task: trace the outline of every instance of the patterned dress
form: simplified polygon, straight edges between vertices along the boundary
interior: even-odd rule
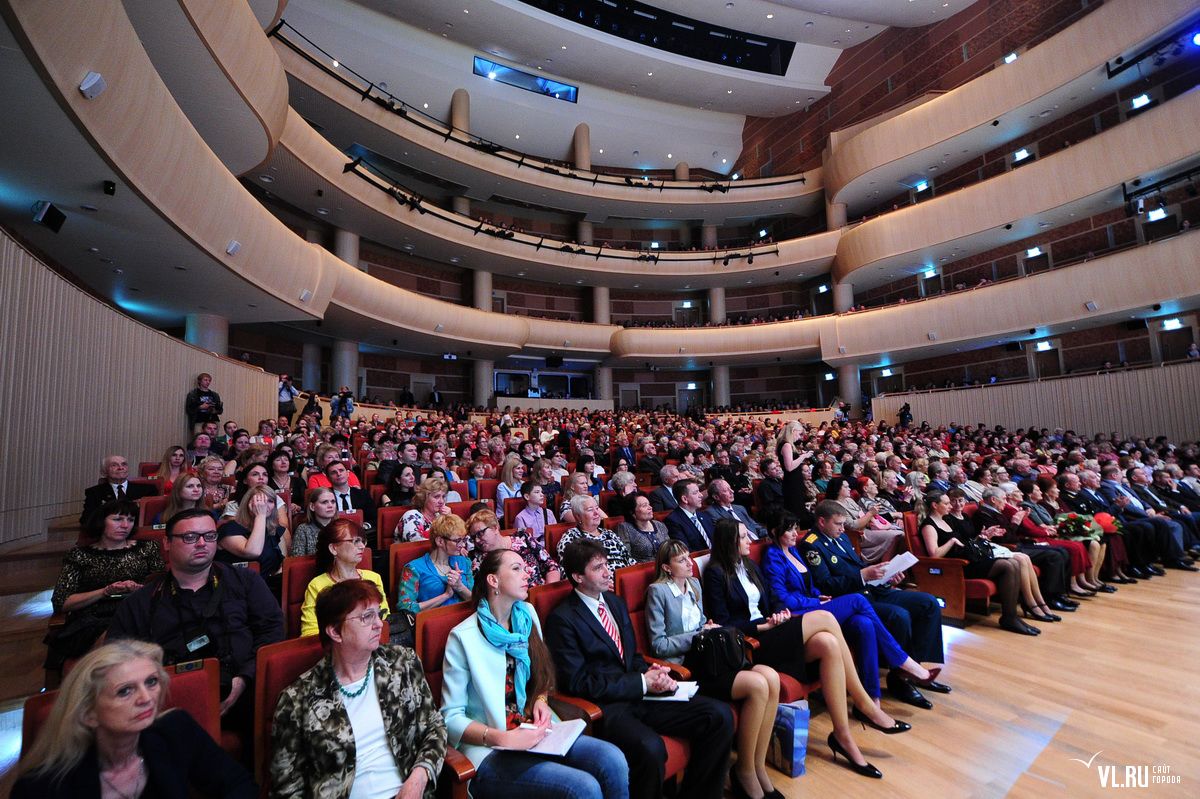
[[[546,548],[530,538],[525,532],[517,530],[509,534],[510,542],[509,549],[522,557],[529,580],[529,587],[545,584],[548,573],[552,571],[561,571],[560,565],[549,553]],[[477,573],[486,553],[477,548],[472,556],[472,568]]]
[[[620,539],[614,531],[600,528],[597,535],[589,535],[577,527],[573,527],[565,533],[558,543],[557,552],[560,562],[567,546],[575,541],[584,539],[595,541],[603,546],[608,556],[608,564],[611,569],[616,569],[631,565],[636,563],[625,543]]]

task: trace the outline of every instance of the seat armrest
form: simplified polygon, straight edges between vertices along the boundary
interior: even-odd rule
[[[456,783],[467,783],[475,774],[475,768],[471,761],[459,751],[452,747],[446,747],[442,773],[449,776]]]
[[[761,645],[758,639],[748,636],[743,636],[747,646],[753,651],[758,649]]]
[[[554,692],[548,698],[548,702],[555,713],[562,719],[571,719],[578,718],[586,721],[589,733],[592,725],[602,717],[602,711],[598,705],[579,697]]]

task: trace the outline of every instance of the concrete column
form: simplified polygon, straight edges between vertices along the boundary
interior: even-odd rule
[[[360,264],[360,239],[358,234],[337,227],[334,238],[334,254],[340,259],[360,270],[366,271]]]
[[[305,232],[305,240],[310,243],[314,243],[319,245],[324,246],[324,237],[321,230],[313,228],[308,228]]]
[[[848,417],[853,419],[862,417],[862,397],[859,373],[859,368],[857,364],[845,364],[838,367],[838,394],[841,401],[849,404]]]
[[[827,229],[832,231],[847,226],[848,222],[847,217],[847,206],[843,203],[830,203],[826,202]]]
[[[610,400],[614,399],[613,391],[612,372],[612,367],[598,366],[595,369],[594,381],[595,395],[598,400]]]
[[[473,306],[477,309],[491,312],[492,308],[492,273],[482,270],[474,270],[473,275],[473,289],[472,296]]]
[[[476,360],[473,364],[473,406],[490,407],[493,390],[494,376],[494,360]]]
[[[713,397],[712,401],[715,406],[730,406],[730,375],[728,365],[719,365],[712,368],[711,373],[713,388]]]
[[[320,390],[320,372],[321,346],[315,343],[304,342],[302,352],[302,362],[301,385],[303,390],[311,392]]]
[[[606,325],[611,323],[611,314],[610,291],[608,287],[604,286],[597,286],[592,289],[593,311],[593,322],[597,324],[602,324]]]
[[[469,93],[464,89],[455,89],[452,95],[450,113],[450,125],[454,128],[463,132],[470,132],[470,102]]]
[[[577,169],[581,170],[590,171],[592,167],[590,137],[590,127],[585,123],[579,123],[575,129],[572,142],[572,159]]]
[[[334,341],[332,353],[331,368],[331,392],[336,392],[342,386],[348,386],[357,397],[359,357],[358,342],[339,339]]]
[[[592,245],[594,242],[594,229],[592,221],[580,220],[577,224],[576,242],[582,245]]]
[[[717,235],[717,226],[714,224],[703,224],[701,229],[702,239],[701,245],[704,250],[712,250],[716,249],[718,240]]]
[[[471,208],[470,198],[464,196],[456,196],[452,198],[452,208],[453,212],[460,215],[469,217]]]
[[[726,318],[726,305],[725,288],[721,286],[717,286],[708,289],[708,299],[709,321],[716,323],[724,322]]]
[[[690,180],[690,168],[687,162],[683,162],[681,161],[674,166],[674,178],[678,181],[686,181]]]
[[[220,315],[196,313],[186,315],[184,340],[188,343],[223,356],[228,356],[228,320]]]
[[[853,284],[843,281],[834,284],[832,288],[833,294],[832,299],[835,313],[841,313],[849,310],[854,304],[854,297]]]

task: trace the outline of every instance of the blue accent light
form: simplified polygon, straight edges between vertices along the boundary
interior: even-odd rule
[[[481,77],[548,97],[573,103],[577,102],[578,88],[549,78],[528,73],[476,56],[473,60],[473,73]]]

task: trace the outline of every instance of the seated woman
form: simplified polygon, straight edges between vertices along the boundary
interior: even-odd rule
[[[789,610],[794,617],[819,609],[831,612],[840,625],[845,638],[857,656],[855,661],[860,680],[870,696],[878,703],[881,696],[879,673],[881,662],[891,669],[900,670],[921,683],[935,678],[937,673],[926,669],[909,657],[886,628],[868,599],[859,592],[830,598],[822,595],[814,585],[804,560],[796,549],[800,535],[798,518],[789,512],[783,511],[771,531],[772,545],[764,553],[762,567],[776,607]]]
[[[317,542],[320,531],[337,517],[336,497],[330,488],[314,488],[308,490],[305,496],[306,520],[297,525],[292,535],[289,552],[290,556],[301,556],[317,554]]]
[[[702,630],[719,625],[706,621],[699,582],[693,575],[693,563],[687,546],[679,541],[668,539],[658,550],[655,557],[656,581],[649,586],[646,599],[646,622],[651,656],[681,664],[690,650],[695,636]],[[775,790],[766,769],[766,758],[779,700],[779,674],[769,666],[760,664],[730,674],[717,685],[701,680],[700,691],[722,701],[745,700],[740,709],[737,733],[738,758],[733,770],[734,796],[755,799],[774,794]]]
[[[603,489],[604,483],[599,474],[599,467],[593,454],[584,454],[578,456],[575,467],[577,472],[586,475],[588,492],[594,497],[598,497]]]
[[[558,517],[561,523],[576,523],[572,509],[572,501],[577,496],[594,496],[589,489],[588,476],[581,472],[573,472],[568,480],[566,488],[562,495],[562,502],[559,509]],[[609,515],[600,509],[602,519]]]
[[[401,463],[394,468],[382,496],[382,505],[387,506],[397,506],[410,505],[414,503],[415,490],[418,483],[418,475],[416,467],[409,463]]]
[[[909,729],[909,725],[894,720],[877,706],[858,678],[850,652],[836,619],[828,611],[816,610],[794,619],[788,610],[771,611],[772,598],[757,566],[749,557],[750,543],[749,535],[736,519],[716,520],[710,561],[703,575],[703,601],[711,620],[719,625],[736,627],[760,642],[754,659],[802,681],[810,681],[809,664],[818,663],[823,694],[834,729],[826,741],[833,753],[846,758],[848,767],[865,777],[882,778],[882,773],[865,760],[851,733],[847,704],[847,692],[855,708],[879,730],[899,732]]]
[[[250,774],[224,751],[185,710],[163,711],[170,679],[162,664],[163,654],[159,645],[128,639],[110,642],[86,654],[66,677],[52,709],[39,734],[17,766],[19,777],[10,795],[15,799],[74,799],[78,797],[167,797],[181,799],[191,796],[243,799],[253,799],[259,795]]]
[[[60,670],[67,659],[79,657],[88,651],[109,625],[124,596],[140,588],[148,576],[166,569],[158,541],[132,541],[138,512],[137,503],[127,500],[107,502],[90,516],[82,542],[67,553],[51,599],[54,613],[67,613],[66,624],[48,637],[45,667],[49,670]]]
[[[198,469],[202,461],[209,456],[214,454],[211,449],[212,443],[211,437],[205,433],[201,432],[195,434],[192,439],[186,453],[188,465],[193,468]],[[224,467],[224,460],[221,458],[222,466],[222,470]]]
[[[517,530],[524,531],[541,546],[545,547],[545,529],[547,525],[557,524],[554,514],[546,508],[546,498],[542,486],[531,480],[522,484],[520,493],[526,504],[524,509],[515,517],[515,526]]]
[[[1071,607],[1079,606],[1068,598],[1070,556],[1063,549],[1030,543],[1021,537],[1021,524],[1027,515],[1025,511],[1010,505],[1007,492],[997,485],[984,489],[983,500],[969,521],[975,530],[984,534],[994,543],[1015,551],[1018,561],[1030,561],[1028,573],[1034,576],[1033,582],[1037,585],[1037,597],[1045,596],[1049,598],[1048,607],[1055,609],[1066,602],[1071,602]]]
[[[252,446],[249,432],[244,429],[237,429],[230,440],[226,450],[223,454],[224,466],[224,476],[234,476],[239,469],[246,465],[241,459],[244,453]]]
[[[466,523],[468,535],[473,545],[472,568],[477,572],[484,555],[496,549],[509,549],[522,556],[531,587],[562,580],[561,567],[541,543],[537,542],[522,530],[513,531],[508,535],[502,535],[498,518],[490,509],[481,509],[471,514]]]
[[[703,481],[704,477],[704,469],[696,462],[703,452],[698,449],[683,449],[681,462],[677,467],[680,474],[681,478],[686,479],[690,478]]]
[[[217,560],[227,563],[253,561],[259,564],[261,575],[277,598],[281,592],[281,572],[283,559],[289,554],[289,534],[275,522],[276,506],[274,493],[263,484],[248,490],[242,499],[234,518],[219,527]]]
[[[965,494],[958,488],[946,493],[932,492],[927,499],[928,514],[919,524],[919,533],[928,556],[936,558],[948,557],[967,560],[963,575],[967,579],[990,579],[997,586],[997,598],[1002,608],[999,624],[1001,628],[1018,634],[1035,635],[1040,633],[1039,629],[1022,621],[1017,613],[1019,602],[1027,617],[1045,621],[1054,621],[1049,612],[1031,593],[1022,563],[1013,552],[1006,556],[983,535],[975,543],[976,534],[969,520],[962,515],[962,508],[966,503]]]
[[[525,752],[543,739],[554,719],[546,697],[554,689],[555,668],[541,635],[539,619],[527,600],[528,580],[523,560],[511,551],[500,549],[483,556],[472,599],[477,611],[454,628],[447,641],[443,669],[442,713],[446,723],[449,743],[459,749],[476,766],[469,790],[475,799],[510,797],[604,799],[626,799],[629,795],[628,767],[621,751],[613,744],[582,734],[563,757],[549,757]]]
[[[235,517],[241,500],[249,489],[259,486],[268,486],[269,474],[267,465],[255,463],[238,472],[236,488],[232,498],[227,502],[222,515],[222,519],[227,519]],[[275,510],[274,518],[276,525],[286,528],[290,526],[290,520],[286,506],[279,494],[272,490],[274,496]]]
[[[548,458],[539,458],[530,469],[530,480],[541,485],[545,498],[545,507],[550,508],[557,507],[559,498],[562,493],[563,489],[560,479],[555,477],[553,461]]]
[[[601,544],[608,554],[610,568],[614,570],[636,563],[625,544],[613,531],[601,527],[602,514],[595,499],[589,495],[575,495],[571,501],[573,518],[576,526],[565,532],[558,543],[556,552],[560,563],[566,546],[580,538],[592,539]]]
[[[442,449],[434,449],[430,456],[430,475],[439,476],[446,480],[448,484],[457,482],[457,476],[449,469],[446,454]]]
[[[879,484],[873,479],[862,479],[859,481],[860,487],[860,497],[857,503],[866,511],[874,511],[876,516],[872,524],[878,524],[881,519],[889,524],[902,525],[903,515],[888,499],[879,494]]]
[[[496,502],[498,508],[502,509],[505,500],[519,497],[521,486],[525,478],[526,466],[515,453],[510,453],[506,458],[500,473],[500,481],[497,487]]]
[[[452,604],[469,599],[474,582],[471,564],[465,555],[467,540],[465,523],[457,515],[441,515],[431,524],[429,540],[431,552],[405,565],[400,576],[397,602],[399,608],[414,614],[424,610]]]
[[[446,505],[445,499],[448,486],[443,479],[435,476],[425,478],[418,486],[413,497],[413,509],[404,513],[393,534],[394,539],[398,541],[417,541],[429,538],[429,531],[434,521],[441,516],[450,512]]]
[[[903,538],[903,528],[898,524],[887,522],[877,525],[878,509],[865,510],[852,498],[850,480],[841,476],[834,476],[827,481],[826,498],[836,501],[846,510],[847,520],[847,528],[859,532],[863,538],[861,543],[863,559],[869,564],[880,563],[891,559],[896,553]]]
[[[616,527],[616,534],[627,547],[632,558],[637,562],[647,562],[655,559],[661,546],[670,538],[664,523],[654,519],[654,512],[649,500],[645,495],[635,493],[622,498],[624,504],[621,514],[625,519]]]
[[[169,493],[175,481],[184,470],[188,468],[186,452],[182,446],[174,445],[166,450],[153,476],[159,482],[162,493]]]
[[[628,472],[618,472],[609,483],[614,495],[610,497],[604,510],[608,516],[616,516],[625,514],[626,500],[638,491],[635,474]]]
[[[233,486],[224,483],[224,460],[217,456],[208,456],[201,460],[197,466],[196,470],[202,481],[204,495],[203,503],[206,507],[215,511],[218,515],[222,513],[233,491]]]
[[[189,470],[175,480],[168,497],[167,504],[163,510],[155,514],[151,521],[153,526],[165,525],[166,521],[181,510],[202,506],[204,495],[203,483],[200,476]]]
[[[488,464],[482,460],[475,460],[470,465],[467,479],[469,498],[473,500],[479,499],[479,481],[487,479]]]
[[[381,577],[377,572],[358,568],[366,545],[362,527],[351,519],[339,518],[321,528],[316,544],[316,576],[308,583],[301,610],[301,637],[318,634],[318,627],[315,609],[318,595],[332,585],[349,580],[366,580],[376,585],[380,593],[381,610],[385,613],[389,611]]]
[[[274,713],[270,767],[273,797],[418,797],[432,794],[445,754],[445,724],[432,696],[416,653],[409,647],[379,644],[387,613],[382,608],[383,596],[374,583],[363,580],[349,580],[332,585],[317,596],[315,611],[321,644],[330,653],[281,694]]]
[[[269,456],[268,467],[268,478],[267,485],[281,497],[286,491],[290,496],[290,503],[298,509],[303,500],[305,492],[305,483],[296,473],[295,464],[286,444],[282,444]],[[288,513],[292,512],[292,508],[288,508]]]
[[[623,457],[618,457],[613,465],[612,471],[607,484],[607,490],[616,491],[619,489],[614,486],[613,481],[619,474],[628,474],[632,475],[632,472],[629,461]]]
[[[1094,583],[1089,577],[1098,571],[1104,560],[1103,546],[1100,542],[1100,531],[1087,538],[1070,539],[1060,535],[1055,518],[1041,503],[1044,498],[1041,487],[1034,480],[1026,479],[1014,484],[1006,483],[1002,487],[1009,492],[1009,504],[1027,512],[1020,525],[1022,533],[1032,542],[1043,542],[1066,550],[1070,554],[1071,594],[1078,596],[1093,596],[1105,587],[1096,576]],[[1110,589],[1107,593],[1113,593],[1116,589]]]

